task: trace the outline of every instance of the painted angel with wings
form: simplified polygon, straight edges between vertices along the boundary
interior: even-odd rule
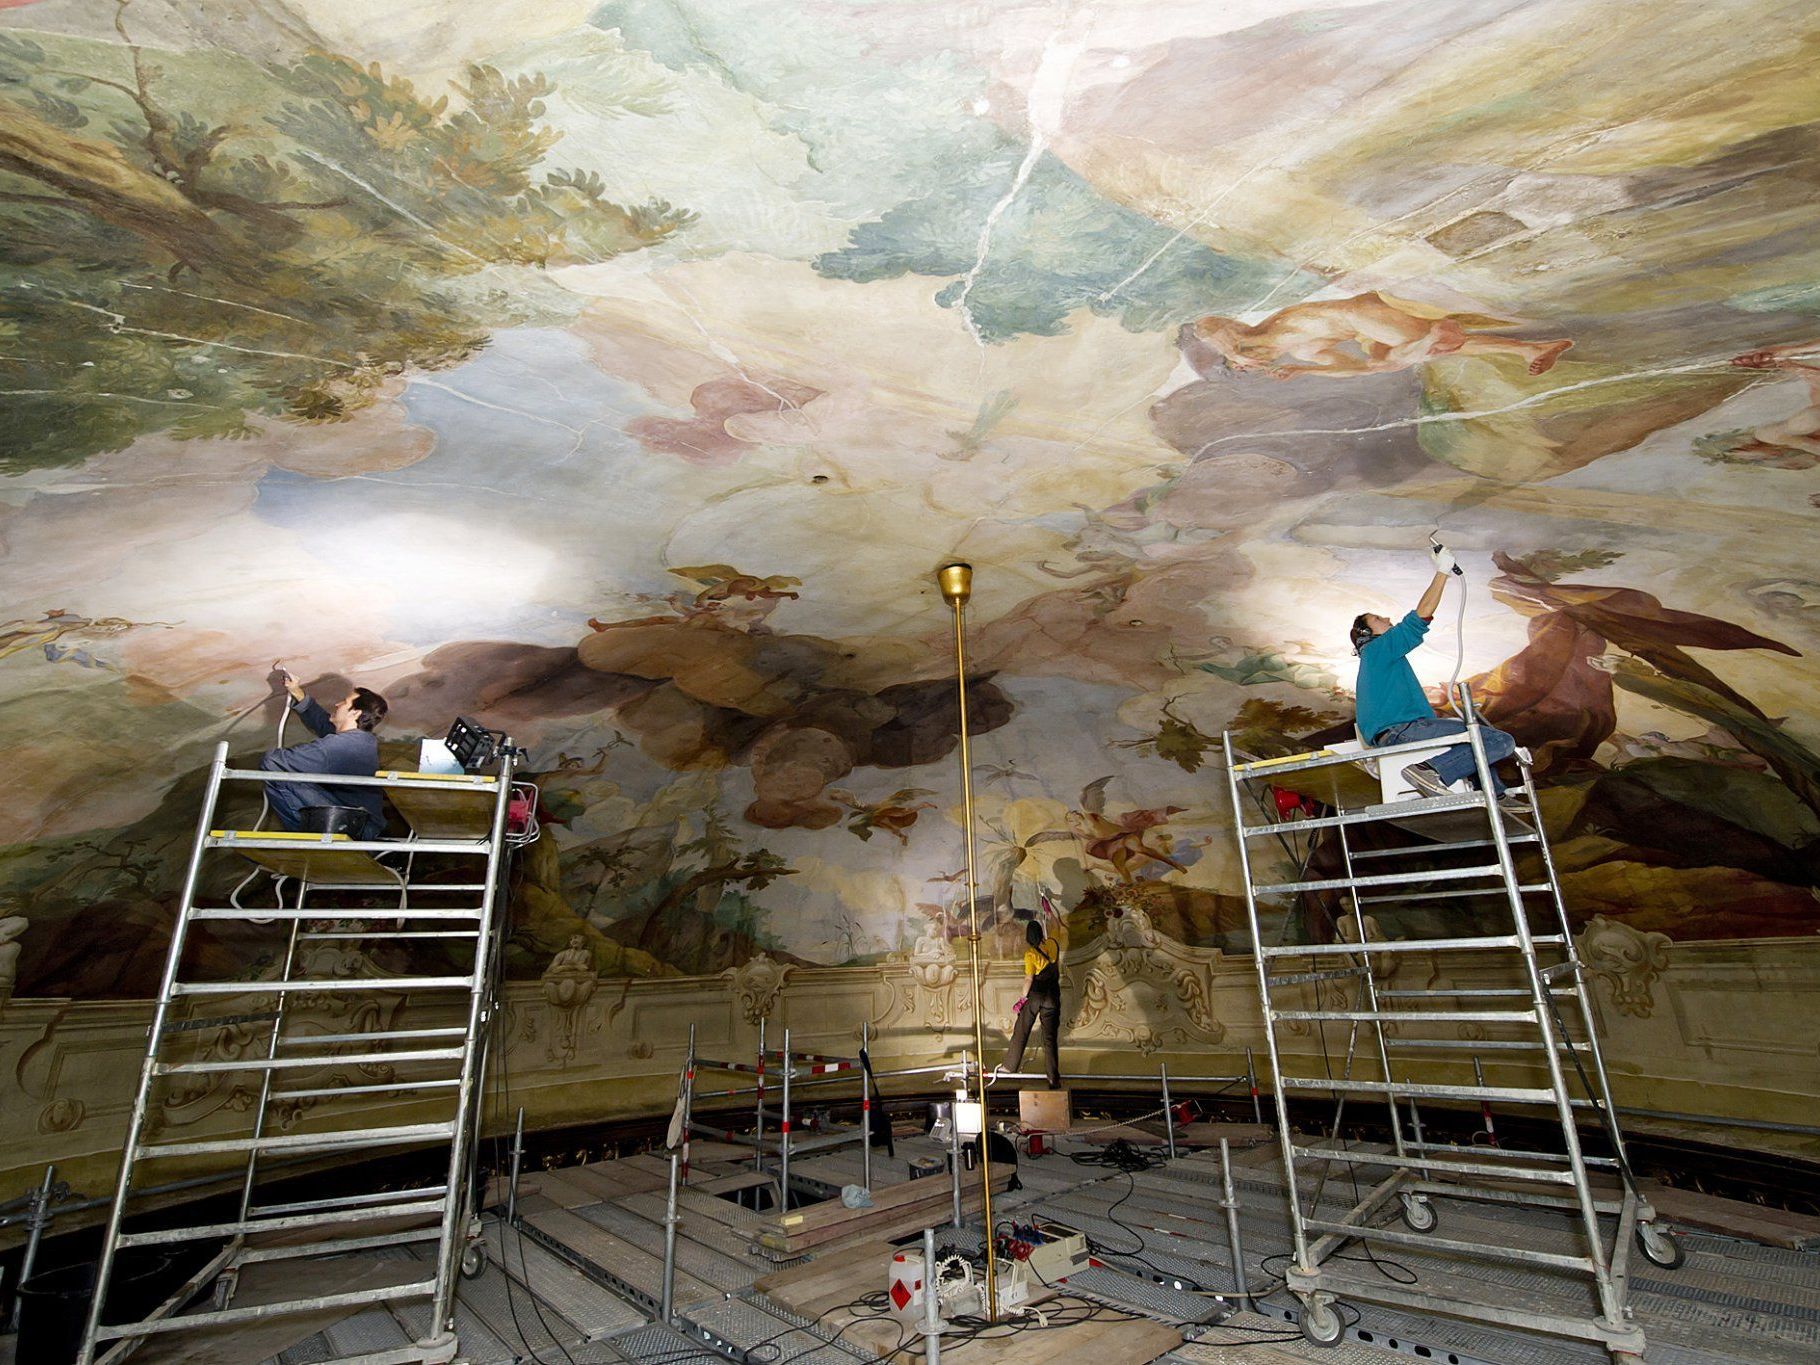
[[[1068,814],[1069,832],[1081,841],[1086,858],[1110,864],[1123,884],[1133,883],[1137,869],[1154,862],[1182,872],[1187,869],[1167,851],[1156,847],[1145,838],[1148,831],[1167,823],[1170,817],[1183,811],[1185,807],[1138,808],[1111,815],[1106,812],[1105,791],[1112,774],[1089,783],[1082,791],[1080,804]]]

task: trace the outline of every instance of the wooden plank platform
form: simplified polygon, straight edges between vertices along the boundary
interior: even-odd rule
[[[1820,1218],[1676,1188],[1646,1180],[1641,1191],[1663,1218],[1678,1225],[1740,1238],[1790,1250],[1809,1251],[1820,1248]]]
[[[872,1208],[849,1209],[836,1198],[774,1217],[757,1231],[759,1244],[775,1252],[798,1253],[859,1237],[891,1236],[944,1220],[952,1205],[952,1185],[947,1181],[922,1180],[874,1188]],[[963,1211],[976,1211],[983,1202],[978,1178],[963,1181]],[[1014,1172],[1002,1168],[994,1173],[993,1186],[995,1196],[1007,1190]]]

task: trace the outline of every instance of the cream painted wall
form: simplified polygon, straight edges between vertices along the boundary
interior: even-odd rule
[[[872,1028],[874,1063],[884,1069],[955,1058],[974,1038],[966,963],[934,947],[904,960],[866,969],[787,968],[762,957],[724,976],[639,981],[579,979],[556,970],[539,982],[513,983],[504,1002],[505,1068],[489,1079],[489,1125],[504,1128],[521,1104],[533,1129],[663,1113],[672,1103],[691,1025],[702,1055],[744,1059],[756,1045],[757,1021],[766,1016],[773,1047],[786,1026],[797,1049],[845,1055],[856,1052],[862,1020]],[[1802,1022],[1820,996],[1820,942],[1810,939],[1663,944],[1600,921],[1582,935],[1617,1097],[1623,1107],[1802,1125],[1820,1118],[1820,1040]],[[150,1011],[149,1004],[15,999],[0,1007],[0,1059],[12,1099],[0,1112],[0,1200],[37,1185],[47,1161],[85,1198],[110,1187]],[[1124,941],[1087,943],[1069,969],[1063,1066],[1074,1073],[1148,1073],[1165,1064],[1175,1077],[1242,1073],[1247,1046],[1264,1051],[1251,962],[1134,931]],[[157,1109],[163,1135],[201,1137],[243,1123],[233,1086],[220,1083]],[[1015,963],[987,964],[988,1053],[996,1061],[1021,978]],[[1820,1138],[1740,1126],[1707,1131],[1708,1140],[1820,1160]],[[1435,955],[1406,963],[1407,984],[1492,985],[1469,954]],[[364,1028],[423,1027],[435,1018],[376,977]],[[252,1041],[231,1029],[198,1032],[198,1049],[227,1058]],[[1427,1079],[1460,1079],[1470,1062],[1419,1062],[1412,1073]],[[749,1077],[703,1072],[699,1091],[745,1085]],[[411,1106],[370,1104],[362,1111],[391,1123],[408,1118]],[[1288,1034],[1286,1046],[1316,1056],[1319,1040]],[[347,1028],[347,1015],[316,1012],[325,1032]],[[852,1083],[798,1093],[851,1098]],[[297,1132],[328,1110],[294,1116]],[[885,1088],[903,1094],[922,1087],[911,1082]],[[1493,1066],[1492,1079],[1522,1079]]]

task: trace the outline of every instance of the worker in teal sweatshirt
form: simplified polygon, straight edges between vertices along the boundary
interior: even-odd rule
[[[1358,731],[1368,745],[1377,747],[1466,734],[1465,724],[1457,719],[1437,717],[1406,656],[1423,640],[1456,564],[1450,552],[1437,545],[1431,553],[1436,572],[1413,610],[1397,622],[1373,613],[1360,614],[1352,625],[1351,640],[1359,661],[1356,689]],[[1477,786],[1476,766],[1470,744],[1462,741],[1427,762],[1406,766],[1403,774],[1409,785],[1426,796],[1447,796]],[[1516,741],[1503,732],[1483,725],[1480,733],[1489,765],[1514,754]],[[1495,796],[1502,796],[1505,790],[1494,769],[1491,775]]]

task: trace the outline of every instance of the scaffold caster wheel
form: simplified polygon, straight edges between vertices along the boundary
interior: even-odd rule
[[[1420,1195],[1402,1195],[1401,1200],[1401,1217],[1409,1229],[1418,1233],[1432,1232],[1438,1224],[1438,1216],[1430,1201]]]
[[[1299,1319],[1300,1332],[1310,1344],[1321,1347],[1333,1347],[1340,1343],[1344,1335],[1344,1323],[1333,1302],[1325,1298],[1305,1301]]]
[[[1652,1223],[1640,1223],[1635,1230],[1635,1241],[1644,1258],[1658,1267],[1671,1270],[1681,1267],[1685,1263],[1686,1253],[1678,1239],[1659,1229]]]
[[[466,1246],[461,1254],[460,1271],[462,1277],[471,1280],[478,1279],[486,1269],[488,1261],[487,1251],[484,1242],[476,1240]]]

